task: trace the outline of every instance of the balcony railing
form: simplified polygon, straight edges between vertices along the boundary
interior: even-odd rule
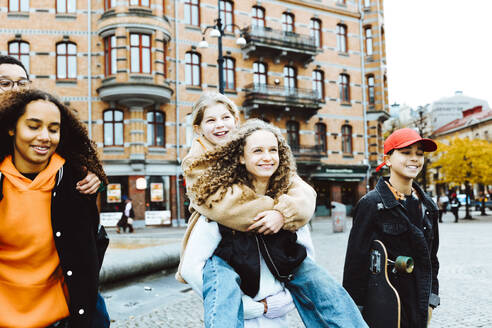
[[[315,38],[308,35],[304,35],[293,32],[289,32],[280,30],[276,30],[268,27],[255,26],[251,25],[241,30],[243,36],[246,39],[247,43],[243,48],[248,55],[252,53],[264,54],[265,52],[269,52],[275,56],[280,56],[291,57],[291,55],[295,54],[297,55],[296,59],[303,61],[312,61],[320,50],[317,45]]]
[[[296,102],[305,100],[315,102],[321,102],[322,100],[318,92],[314,90],[310,89],[294,88],[289,87],[266,84],[258,83],[253,83],[245,86],[244,91],[248,94],[255,94],[255,96],[268,96],[290,98],[295,99]]]
[[[322,145],[306,146],[299,145],[295,145],[290,147],[297,162],[319,162],[322,157],[326,157],[327,155],[326,147]]]

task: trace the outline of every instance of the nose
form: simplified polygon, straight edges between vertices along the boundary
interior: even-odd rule
[[[14,84],[12,86],[12,90],[14,91],[18,91],[22,88],[20,88],[18,83],[14,82]]]
[[[262,157],[264,161],[271,161],[272,159],[272,154],[271,156],[270,152],[266,151],[264,152]]]
[[[47,128],[43,128],[38,135],[38,139],[41,141],[49,141],[50,139],[50,134]]]

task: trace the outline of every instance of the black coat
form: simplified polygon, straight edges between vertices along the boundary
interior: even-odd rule
[[[99,272],[108,241],[105,234],[104,229],[99,230],[99,216],[96,204],[95,197],[82,195],[75,188],[76,183],[81,177],[75,177],[73,171],[66,163],[58,172],[55,186],[52,192],[51,219],[54,239],[65,281],[68,289],[70,318],[68,327],[73,328],[79,327],[84,328],[90,327],[93,319],[97,300]],[[4,196],[2,192],[3,180],[0,184],[0,197]],[[98,232],[102,238],[98,238]]]
[[[369,252],[372,241],[378,239],[384,243],[387,249],[389,258],[393,261],[398,255],[411,256],[414,260],[415,266],[412,274],[399,274],[389,273],[390,281],[399,293],[402,306],[402,315],[401,319],[402,327],[423,328],[427,327],[428,311],[428,305],[434,307],[439,305],[439,286],[437,277],[439,268],[437,254],[439,242],[438,227],[438,208],[428,195],[427,196],[416,183],[412,184],[418,195],[422,205],[422,215],[417,219],[409,217],[409,213],[403,205],[397,200],[381,177],[375,189],[371,191],[361,199],[355,208],[353,225],[349,238],[344,270],[343,285],[352,297],[357,305],[364,306],[369,274]]]

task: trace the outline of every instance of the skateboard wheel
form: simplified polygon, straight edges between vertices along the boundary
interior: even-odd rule
[[[402,273],[412,273],[414,268],[414,261],[412,257],[402,256],[398,256],[395,261],[395,268],[397,272]]]

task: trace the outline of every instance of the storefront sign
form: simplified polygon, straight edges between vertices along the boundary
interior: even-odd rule
[[[164,199],[164,192],[163,183],[151,183],[150,194],[151,198],[151,202],[162,202]]]
[[[120,203],[121,201],[121,184],[115,183],[111,183],[107,185],[107,203]]]
[[[100,213],[100,224],[106,227],[115,227],[117,224],[122,215],[122,212],[104,212]]]
[[[164,210],[162,211],[146,211],[145,214],[145,224],[148,225],[167,225],[171,224],[171,214],[169,210]]]

